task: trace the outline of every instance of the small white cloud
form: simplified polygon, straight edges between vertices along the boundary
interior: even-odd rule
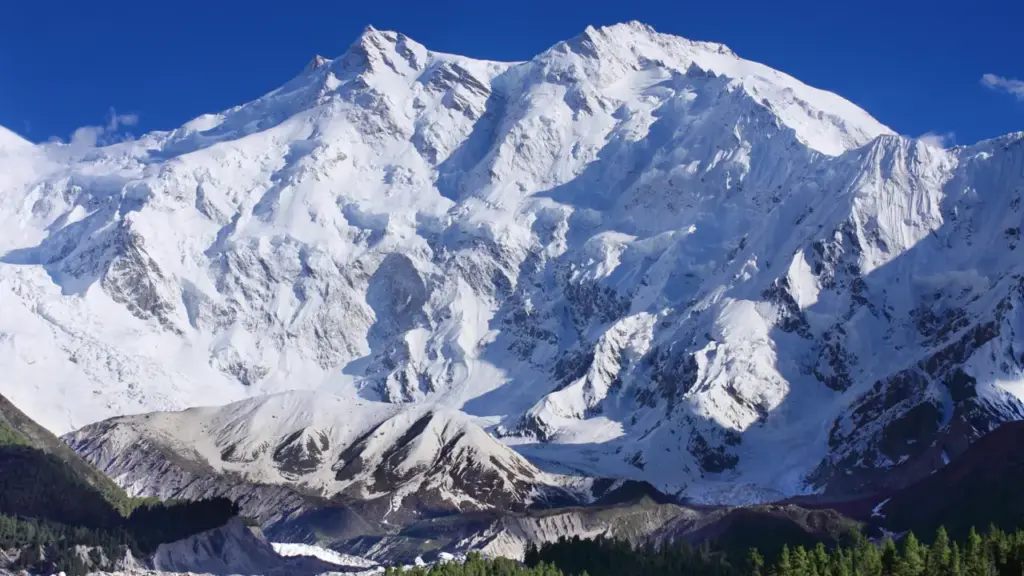
[[[95,147],[99,142],[105,131],[105,127],[99,126],[84,126],[75,130],[70,139],[70,143],[73,147],[80,148],[88,148]]]
[[[107,126],[107,131],[114,131],[118,130],[120,126],[134,126],[138,121],[138,114],[118,114],[112,106],[110,109],[110,119]]]
[[[1006,92],[1015,96],[1019,99],[1024,100],[1024,81],[1016,79],[1003,77],[990,73],[982,75],[981,84],[990,89],[998,91]]]
[[[946,148],[955,144],[955,132],[938,133],[930,131],[918,137],[918,139],[927,144],[941,148]]]
[[[136,125],[138,121],[138,114],[118,114],[115,109],[111,106],[109,118],[106,125],[84,126],[76,129],[71,136],[69,143],[74,148],[81,149],[107,145],[122,141],[131,139],[132,135],[128,133],[119,133],[122,127]]]

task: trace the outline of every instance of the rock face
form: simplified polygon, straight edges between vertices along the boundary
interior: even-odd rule
[[[850,103],[714,45],[664,35],[636,23],[592,29],[523,63],[494,63],[435,53],[400,34],[369,29],[339,59],[315,61],[289,83],[255,101],[132,141],[85,151],[64,145],[4,145],[0,157],[0,275],[0,392],[59,433],[117,415],[243,401],[195,420],[197,428],[160,425],[156,443],[144,419],[118,420],[78,432],[72,443],[138,494],[188,490],[184,481],[166,489],[145,475],[183,458],[179,470],[224,472],[290,490],[286,498],[339,498],[380,503],[383,494],[417,495],[420,510],[443,508],[466,496],[466,508],[500,493],[500,506],[516,509],[537,498],[541,475],[634,478],[700,502],[752,502],[811,492],[849,494],[893,487],[924,477],[999,422],[1021,418],[1024,363],[1020,237],[1024,183],[1024,133],[948,150],[896,135]],[[290,416],[288,397],[340,409],[352,422]],[[117,452],[118,432],[141,442],[139,456]],[[381,504],[373,523],[393,508]]]
[[[485,555],[522,559],[529,544],[538,545],[576,536],[583,538],[602,536],[627,540],[637,545],[646,542],[671,523],[689,521],[693,524],[699,523],[704,515],[694,510],[667,503],[659,504],[646,498],[636,501],[609,506],[573,507],[523,513],[492,513],[466,514],[425,520],[412,524],[393,534],[367,536],[336,543],[332,547],[346,553],[389,562],[412,562],[418,555],[429,561],[443,553],[459,554],[475,549]]]
[[[421,518],[481,510],[524,511],[527,507],[593,500],[590,481],[545,473],[457,412],[414,411],[330,397],[314,392],[290,392],[215,408],[117,418],[86,427],[64,438],[73,448],[133,494],[172,499],[200,499],[222,495],[238,502],[244,514],[258,520],[276,541],[342,540],[353,536],[390,533]]]
[[[258,529],[245,526],[239,518],[222,528],[197,535],[184,540],[160,546],[149,562],[149,566],[157,571],[170,573],[237,574],[261,574],[267,576],[310,576],[342,570],[338,566],[309,557],[298,557],[286,558],[279,555]]]

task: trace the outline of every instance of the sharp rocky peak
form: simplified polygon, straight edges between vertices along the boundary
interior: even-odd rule
[[[331,60],[318,54],[316,55],[309,61],[303,71],[309,71],[317,69],[331,62]]]
[[[425,47],[399,32],[379,30],[368,25],[344,54],[335,60],[337,66],[343,70],[364,67],[371,73],[387,69],[395,73],[404,75],[420,71],[425,64],[429,53]]]

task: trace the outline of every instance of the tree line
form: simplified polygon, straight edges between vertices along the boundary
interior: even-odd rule
[[[9,568],[48,572],[63,571],[72,576],[85,574],[91,569],[104,568],[130,551],[138,557],[150,554],[162,543],[171,542],[222,526],[239,512],[238,506],[230,500],[221,498],[191,502],[160,502],[154,499],[130,498],[120,490],[116,495],[102,492],[63,460],[54,455],[24,444],[0,444],[0,550],[16,552],[17,558]],[[92,550],[82,556],[76,550],[78,545]]]
[[[46,519],[15,516],[0,513],[0,550],[18,550],[18,557],[8,568],[44,572],[63,571],[72,576],[79,576],[99,568],[107,568],[130,552],[138,558],[152,554],[160,544],[177,541],[195,534],[222,526],[239,513],[238,505],[228,499],[217,498],[183,503],[147,503],[135,508],[131,514],[114,524],[64,524]],[[75,550],[80,545],[91,550],[84,558]]]
[[[542,570],[541,574],[550,574],[551,567],[568,576],[891,576],[1024,576],[1024,531],[1009,533],[991,526],[983,535],[972,528],[963,543],[951,542],[944,528],[939,528],[931,544],[924,544],[910,532],[896,542],[886,537],[880,544],[858,535],[855,544],[828,549],[822,542],[811,548],[785,545],[773,560],[768,561],[756,547],[746,551],[722,550],[707,542],[696,549],[682,542],[658,547],[651,545],[635,547],[626,542],[610,539],[563,539],[537,547],[528,547],[524,563],[528,568]]]
[[[838,548],[829,552],[821,544],[812,550],[784,547],[776,565],[766,572],[755,551],[751,551],[748,572],[752,576],[770,575],[783,576],[1017,576],[1024,574],[1024,531],[1018,530],[1010,534],[992,526],[984,535],[971,528],[964,543],[951,542],[945,529],[940,527],[931,545],[921,543],[911,531],[897,543],[887,537],[879,547],[864,539],[854,549]]]

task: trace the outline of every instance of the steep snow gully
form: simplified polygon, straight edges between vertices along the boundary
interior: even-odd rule
[[[85,150],[60,143],[33,145],[4,130],[0,142],[0,390],[36,419],[67,440],[135,493],[174,493],[219,474],[292,490],[296,509],[340,495],[387,523],[405,507],[421,510],[520,509],[538,501],[587,501],[596,479],[636,479],[697,502],[749,503],[814,492],[849,494],[895,487],[925,476],[1000,422],[1024,418],[1024,286],[1021,253],[1024,133],[947,150],[895,134],[848,101],[739,56],[722,45],[684,40],[632,23],[588,30],[524,63],[489,62],[433,52],[401,34],[368,28],[342,57],[314,59],[295,79],[257,100],[128,142]],[[176,480],[162,487],[154,469]]]

